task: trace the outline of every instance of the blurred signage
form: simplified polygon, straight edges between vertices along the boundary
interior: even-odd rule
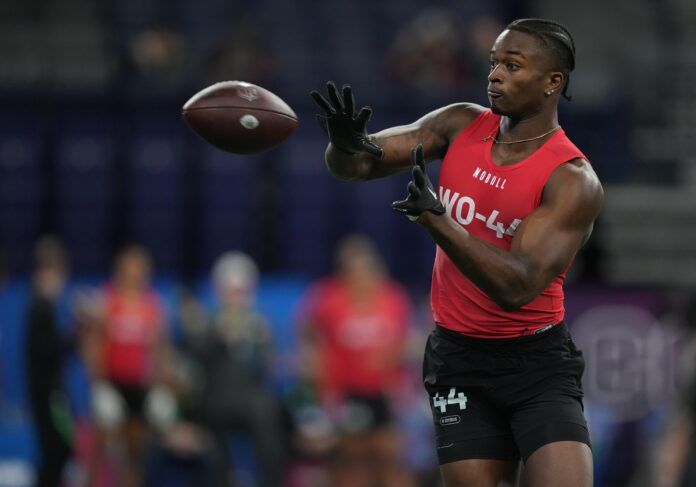
[[[624,422],[638,420],[672,401],[677,393],[681,375],[679,365],[687,344],[685,329],[665,321],[666,299],[662,293],[611,288],[574,292],[569,293],[567,301],[567,319],[575,344],[582,350],[586,364],[583,382],[587,404],[591,407],[600,408],[617,422]]]

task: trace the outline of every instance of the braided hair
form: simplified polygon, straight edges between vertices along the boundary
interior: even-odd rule
[[[512,21],[506,28],[508,30],[513,30],[531,34],[541,41],[544,46],[549,50],[557,66],[563,72],[565,79],[565,83],[562,92],[563,97],[570,102],[572,97],[566,94],[569,84],[569,75],[575,66],[575,44],[571,34],[566,27],[559,23],[550,20],[534,18],[526,18]]]

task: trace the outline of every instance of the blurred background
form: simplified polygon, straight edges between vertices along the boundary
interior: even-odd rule
[[[560,102],[562,127],[592,162],[605,186],[606,204],[591,241],[578,256],[567,283],[567,321],[587,361],[585,386],[598,486],[696,486],[694,428],[696,408],[696,301],[696,123],[696,30],[696,4],[688,0],[551,1],[475,0],[234,1],[230,0],[4,0],[0,8],[0,486],[55,485],[240,485],[244,486],[439,485],[427,399],[419,385],[419,369],[425,337],[433,325],[427,302],[434,246],[425,233],[391,210],[390,202],[403,196],[407,175],[356,185],[331,179],[322,161],[326,138],[316,125],[309,92],[330,80],[353,85],[358,104],[374,107],[370,131],[412,121],[426,112],[458,100],[486,104],[487,52],[505,24],[515,18],[539,15],[568,25],[577,44],[577,67],[570,77],[571,102]],[[205,145],[181,120],[180,108],[191,95],[212,83],[229,79],[245,80],[266,87],[286,100],[300,116],[299,130],[279,148],[257,156],[234,156]]]

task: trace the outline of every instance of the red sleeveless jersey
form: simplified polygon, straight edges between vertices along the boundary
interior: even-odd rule
[[[540,205],[543,188],[551,174],[559,165],[576,158],[586,158],[583,154],[566,136],[562,129],[557,130],[537,151],[519,163],[503,166],[496,166],[491,158],[492,136],[484,141],[489,135],[496,135],[501,117],[486,109],[451,144],[442,163],[439,188],[440,199],[448,214],[472,235],[504,250],[509,250],[515,230],[524,218]],[[437,246],[433,272],[431,294],[431,304],[437,325],[471,336],[485,338],[510,338],[531,333],[546,326],[560,322],[565,317],[563,287],[566,271],[562,273],[532,302],[512,312],[504,311],[471,281],[460,272],[442,249]]]
[[[154,291],[146,291],[139,297],[128,302],[121,293],[112,286],[107,286],[105,294],[105,321],[104,326],[105,338],[104,351],[105,373],[109,379],[122,384],[147,387],[152,379],[155,341],[163,329],[164,314],[158,297]]]

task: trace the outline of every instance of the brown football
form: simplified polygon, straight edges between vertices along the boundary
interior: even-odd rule
[[[202,90],[189,99],[183,107],[182,116],[193,130],[212,145],[229,152],[241,154],[251,154],[274,148],[290,136],[297,126],[298,120],[293,110],[278,96],[259,86],[241,81],[226,81],[217,83]]]

